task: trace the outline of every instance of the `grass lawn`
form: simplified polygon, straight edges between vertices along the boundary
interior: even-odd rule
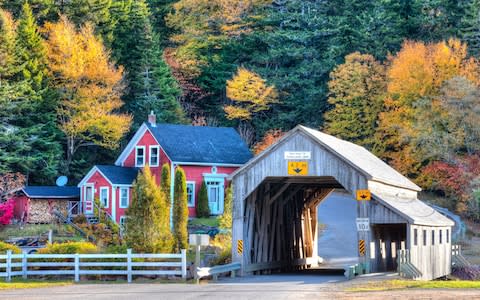
[[[480,281],[466,281],[462,280],[440,281],[423,281],[401,280],[388,280],[384,281],[370,282],[347,289],[347,291],[357,292],[376,291],[381,291],[403,289],[415,288],[424,289],[480,289]]]
[[[218,217],[212,217],[208,218],[194,218],[189,221],[190,225],[201,225],[213,227],[218,227],[219,225],[219,221]]]
[[[0,281],[0,290],[11,289],[16,289],[37,288],[57,286],[64,286],[73,284],[73,281],[65,281],[43,280],[26,280],[15,278],[16,279],[12,279],[12,282],[8,282]]]

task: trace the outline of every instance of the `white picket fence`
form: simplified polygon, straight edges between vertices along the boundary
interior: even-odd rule
[[[51,275],[72,275],[77,283],[82,275],[123,275],[127,277],[127,281],[131,282],[134,275],[166,275],[181,276],[184,280],[187,275],[186,249],[182,249],[180,254],[133,254],[130,248],[126,254],[29,254],[25,253],[21,254],[13,254],[9,249],[5,255],[0,255],[0,277],[5,277],[6,281],[10,281],[13,276],[21,276],[26,279],[28,276]],[[138,260],[148,259],[148,261],[140,261]],[[61,260],[61,262],[53,261],[54,260]]]

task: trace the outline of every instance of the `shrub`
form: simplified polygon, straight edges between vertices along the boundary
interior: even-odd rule
[[[79,224],[85,224],[87,223],[87,219],[85,215],[82,214],[75,216],[72,221],[74,222],[72,223]]]
[[[211,265],[219,265],[231,263],[231,245],[232,247],[231,236],[228,234],[217,234],[213,240],[211,244],[215,249],[215,251],[216,257],[211,261]]]
[[[454,268],[452,275],[462,280],[480,280],[480,266],[478,265],[471,265],[473,266],[468,266],[464,267]]]
[[[203,182],[200,189],[198,197],[198,202],[196,210],[197,216],[198,217],[209,217],[210,215],[210,211],[208,203],[208,199],[207,188],[205,182]]]
[[[13,199],[10,199],[3,203],[0,203],[0,225],[9,225],[13,217],[14,207],[15,203]]]
[[[22,251],[18,246],[7,243],[0,241],[0,254],[5,254],[7,250],[13,250],[11,251],[15,254],[21,254],[22,252]]]
[[[97,246],[89,242],[69,242],[65,243],[58,243],[48,244],[46,248],[41,249],[37,252],[40,254],[77,254],[75,253],[82,254],[91,254],[99,252]]]
[[[228,230],[232,228],[232,215],[233,203],[232,185],[230,185],[227,189],[224,204],[224,211],[219,221],[220,228]]]
[[[166,205],[165,194],[162,189],[158,187],[155,176],[151,172],[150,168],[147,165],[138,175],[133,184],[132,190],[131,203],[126,213],[127,219],[126,218],[125,240],[128,246],[132,248],[135,252],[170,252],[173,245],[173,237],[170,228],[169,212]]]
[[[174,189],[174,196],[173,219],[173,225],[174,229],[173,232],[175,237],[176,243],[176,250],[184,249],[188,249],[188,233],[187,229],[188,217],[188,208],[186,188],[186,178],[184,170],[182,168],[178,167],[175,174]]]

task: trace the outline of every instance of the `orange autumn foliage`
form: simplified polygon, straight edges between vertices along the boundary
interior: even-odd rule
[[[417,152],[416,146],[413,141],[418,133],[414,126],[416,114],[415,101],[428,98],[432,102],[439,95],[442,85],[448,80],[456,76],[462,76],[478,85],[480,76],[480,65],[478,61],[467,56],[467,45],[456,39],[429,44],[421,42],[406,41],[399,52],[395,56],[389,57],[389,65],[387,71],[387,96],[384,103],[386,111],[379,114],[379,128],[377,132],[377,139],[383,142],[377,146],[377,152],[386,159],[397,169],[404,174],[413,177],[417,176],[422,165],[422,161]]]
[[[275,143],[285,135],[285,134],[286,133],[279,129],[273,129],[266,132],[261,141],[258,142],[254,145],[253,150],[255,155],[258,155],[270,146]]]

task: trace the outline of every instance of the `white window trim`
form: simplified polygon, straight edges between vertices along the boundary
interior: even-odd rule
[[[136,146],[135,149],[135,166],[138,167],[143,167],[145,166],[146,156],[146,147],[144,146]],[[143,149],[143,163],[142,165],[138,165],[137,162],[138,162],[138,158],[137,153],[138,153],[138,149]]]
[[[128,208],[129,204],[129,188],[125,187],[120,187],[119,190],[119,207],[122,208]],[[127,204],[126,206],[122,206],[122,190],[125,189],[127,190]]]
[[[99,189],[100,191],[99,196],[101,204],[103,205],[102,200],[102,191],[105,190],[106,190],[106,205],[102,207],[107,208],[109,208],[110,197],[109,196],[109,187],[100,187]]]
[[[196,185],[195,181],[186,181],[187,186],[188,184],[192,184],[193,185],[192,192],[192,200],[193,204],[187,203],[188,205],[188,207],[195,207],[196,202],[194,201],[196,201],[195,192],[195,187],[196,189],[195,183]]]
[[[160,158],[160,150],[159,146],[150,146],[149,149],[149,162],[151,167],[157,167],[159,166]],[[157,162],[156,164],[152,164],[151,157],[152,159],[152,149],[157,149]]]

